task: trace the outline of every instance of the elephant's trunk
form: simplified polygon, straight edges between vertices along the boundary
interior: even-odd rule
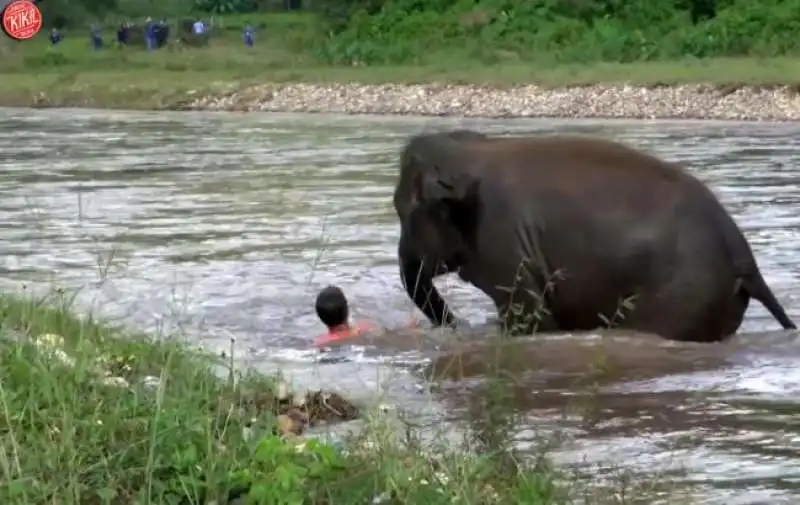
[[[441,326],[446,325],[451,326],[455,323],[455,319],[433,283],[433,279],[437,276],[446,273],[447,269],[440,261],[420,258],[409,244],[405,234],[401,232],[401,236],[398,248],[398,256],[402,283],[409,296],[434,326]]]

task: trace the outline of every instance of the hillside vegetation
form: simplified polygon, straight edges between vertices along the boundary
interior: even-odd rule
[[[768,2],[756,0],[554,0],[397,0],[383,2],[377,0],[359,0],[351,3],[348,10],[325,9],[330,36],[324,46],[323,56],[333,62],[358,60],[370,64],[422,63],[435,53],[492,63],[508,58],[552,63],[605,62],[626,62],[736,56],[771,57],[797,54],[800,46],[796,35],[800,29],[800,0],[775,0]],[[325,0],[333,4],[338,0]]]
[[[799,46],[796,35],[800,29],[800,0],[584,0],[308,0],[304,6],[297,0],[173,0],[157,3],[141,0],[51,0],[42,4],[47,22],[76,26],[98,20],[118,20],[149,16],[171,18],[239,14],[238,19],[265,20],[261,25],[269,26],[270,13],[301,7],[309,12],[302,35],[304,40],[293,48],[319,63],[357,65],[431,64],[443,61],[468,60],[489,64],[510,60],[555,64],[564,63],[628,62],[719,57],[753,57],[760,58],[797,55]]]

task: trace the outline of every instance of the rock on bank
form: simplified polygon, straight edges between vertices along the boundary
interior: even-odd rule
[[[599,85],[552,89],[531,85],[507,89],[499,89],[474,86],[429,84],[425,85],[295,84],[263,84],[216,96],[192,97],[184,108],[199,110],[269,111],[278,112],[324,112],[354,114],[384,114],[440,116],[493,117],[635,118],[718,119],[763,121],[800,121],[800,94],[791,86],[766,88],[689,85],[656,87],[652,88],[624,85],[617,86]]]

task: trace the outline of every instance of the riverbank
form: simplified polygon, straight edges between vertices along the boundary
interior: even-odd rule
[[[707,119],[753,121],[800,121],[800,96],[794,86],[758,87],[732,87],[701,84],[654,87],[630,85],[589,85],[550,89],[536,85],[505,88],[485,86],[442,84],[331,84],[287,83],[261,84],[220,83],[215,90],[186,90],[163,93],[132,88],[126,93],[105,94],[90,86],[52,92],[40,91],[18,98],[0,97],[0,105],[40,107],[81,107],[121,109],[324,113],[505,118],[605,118],[648,119]]]
[[[242,111],[420,115],[425,116],[684,119],[716,119],[762,121],[800,121],[800,67],[794,59],[720,59],[624,64],[567,65],[543,66],[517,62],[483,66],[474,63],[436,67],[321,67],[304,60],[292,65],[285,54],[276,60],[258,60],[261,53],[241,54],[241,50],[227,60],[221,47],[181,56],[170,53],[151,55],[127,52],[119,63],[113,53],[69,59],[58,66],[58,72],[43,65],[30,71],[12,66],[0,85],[0,106],[113,108],[117,109]]]
[[[287,85],[259,85],[236,90],[223,95],[202,96],[189,99],[181,108],[197,110],[371,114],[504,118],[616,118],[639,119],[708,119],[762,121],[800,121],[800,96],[793,87],[759,88],[749,87],[729,88],[706,85],[684,85],[653,88],[627,85],[595,85],[549,89],[535,85],[501,89],[489,87],[439,84],[398,85],[394,84],[381,85],[337,84],[330,85],[291,84]]]
[[[491,457],[454,455],[446,448],[426,449],[394,441],[382,432],[379,417],[369,417],[363,434],[342,447],[299,437],[305,425],[354,419],[360,409],[330,391],[294,396],[280,379],[252,374],[233,374],[225,381],[216,371],[221,361],[174,340],[135,335],[72,314],[65,294],[56,291],[45,300],[16,296],[0,296],[2,319],[0,358],[3,446],[1,489],[9,504],[49,503],[55,497],[63,504],[106,503],[242,503],[246,494],[262,503],[348,503],[563,503],[554,482],[556,474],[545,466],[526,472],[502,472]]]

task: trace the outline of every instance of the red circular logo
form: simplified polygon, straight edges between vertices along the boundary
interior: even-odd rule
[[[38,7],[28,0],[14,0],[5,7],[2,12],[2,29],[11,38],[17,40],[25,40],[33,38],[42,28],[42,17],[41,12]]]

